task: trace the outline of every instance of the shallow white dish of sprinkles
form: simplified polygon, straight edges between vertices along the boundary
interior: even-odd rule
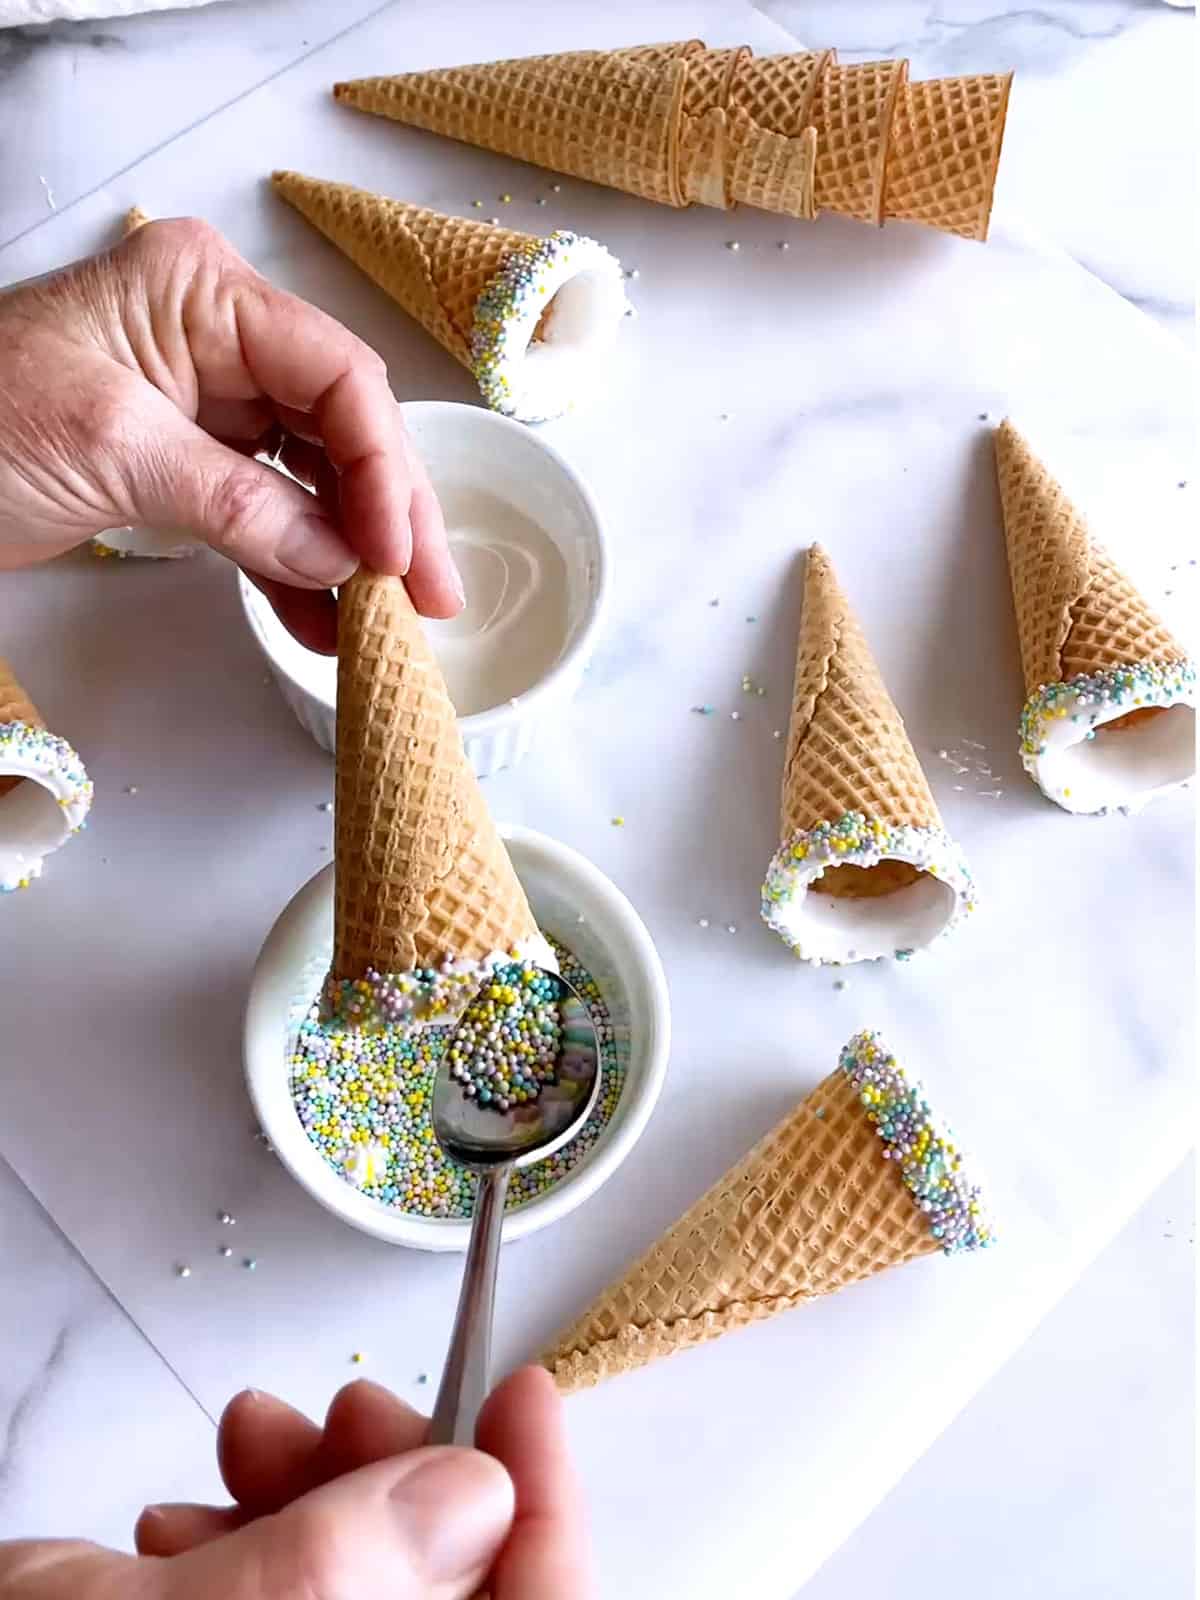
[[[624,1068],[624,1087],[612,1117],[592,1148],[554,1187],[505,1216],[504,1242],[528,1235],[571,1213],[613,1175],[641,1136],[657,1101],[665,1075],[670,1043],[670,1009],[665,973],[651,937],[630,902],[595,866],[575,851],[531,829],[508,827],[500,829],[540,926],[564,943],[595,978],[610,1012],[618,1058]],[[289,1173],[321,1204],[355,1228],[385,1241],[431,1251],[465,1251],[471,1222],[406,1215],[362,1194],[330,1167],[310,1143],[294,1107],[287,1063],[297,1029],[328,971],[333,931],[333,865],[327,865],[296,893],[272,928],[256,962],[244,1025],[243,1046],[247,1086],[262,1128]]]

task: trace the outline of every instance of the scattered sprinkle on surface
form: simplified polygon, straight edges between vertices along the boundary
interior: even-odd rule
[[[317,999],[300,1018],[289,1060],[292,1101],[310,1143],[332,1170],[383,1206],[405,1215],[452,1219],[469,1218],[473,1213],[477,1179],[448,1159],[437,1144],[431,1120],[431,1096],[450,1030],[440,1026],[352,1025]],[[513,1174],[508,1205],[515,1208],[550,1190],[589,1153],[607,1126],[619,1102],[626,1070],[624,1047],[618,1047],[612,1020],[595,980],[563,945],[552,941],[562,975],[583,1000],[600,1044],[601,1088],[596,1108],[575,1139],[553,1155]],[[364,1014],[379,1019],[382,1007],[374,1003]]]
[[[244,1268],[249,1271],[256,1271],[258,1264],[256,1259],[251,1257],[246,1257],[243,1263]]]
[[[223,1258],[228,1258],[232,1256],[232,1247],[228,1245],[223,1245],[218,1248],[218,1253]]]
[[[613,827],[624,827],[625,823],[625,819],[623,815],[617,815],[610,820]]]
[[[179,1265],[176,1269],[176,1276],[181,1279],[186,1279],[191,1277],[191,1270],[190,1266],[184,1265]]]
[[[971,1183],[950,1130],[935,1119],[920,1083],[913,1082],[872,1031],[856,1034],[841,1051],[840,1066],[858,1091],[863,1106],[883,1145],[882,1155],[897,1164],[903,1182],[927,1220],[931,1233],[946,1255],[990,1247],[996,1239],[977,1184]]]
[[[731,239],[726,242],[726,248],[732,252],[737,252],[741,249],[740,241],[735,239]]]

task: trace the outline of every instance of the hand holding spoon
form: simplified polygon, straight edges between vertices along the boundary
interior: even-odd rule
[[[447,1156],[480,1176],[454,1331],[433,1414],[430,1443],[473,1446],[475,1422],[490,1387],[490,1349],[497,1267],[505,1200],[512,1171],[548,1157],[574,1137],[594,1110],[601,1084],[599,1041],[585,1003],[564,979],[556,978],[564,993],[560,1005],[562,1030],[554,1082],[543,1086],[536,1100],[501,1112],[468,1096],[453,1072],[452,1051],[463,1025],[451,1037],[433,1088],[432,1115],[435,1134]]]

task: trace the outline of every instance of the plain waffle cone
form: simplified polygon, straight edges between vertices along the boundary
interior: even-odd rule
[[[273,174],[273,188],[357,265],[464,365],[471,366],[470,343],[477,300],[514,248],[527,244],[532,236],[479,221],[453,217],[344,185],[284,171]]]
[[[753,1323],[940,1248],[894,1162],[884,1159],[878,1132],[867,1117],[853,1082],[840,1070],[832,1074],[710,1190],[566,1331],[541,1358],[563,1391],[570,1392]]]
[[[441,964],[445,958],[479,961],[537,936],[535,921],[467,758],[445,682],[402,581],[362,570],[340,590],[336,756],[335,978],[359,978],[370,969],[390,975]]]
[[[901,60],[841,66],[831,50],[755,58],[749,48],[710,49],[694,41],[609,51],[572,52],[339,83],[334,96],[348,105],[670,205],[744,203],[807,219],[822,209],[877,223],[894,214],[976,237],[984,237],[1000,144],[1008,79],[951,79],[907,100],[907,63]]]
[[[884,199],[884,217],[913,221],[976,241],[986,239],[1013,75],[1001,74],[907,82],[902,87],[897,102]]]
[[[823,549],[815,545],[808,551],[792,708],[781,798],[781,839],[856,811],[887,824],[941,828],[941,820],[927,781],[859,625]],[[866,889],[869,878],[881,889],[895,888],[916,876],[916,869],[885,862],[870,870],[833,868],[824,874],[818,886],[830,892]],[[842,883],[843,871],[855,875]]]
[[[1090,538],[1086,522],[1010,421],[1005,420],[995,433],[996,464],[1026,689],[1030,695],[1047,685],[1118,666],[1184,660],[1186,653],[1127,577]]]
[[[44,727],[43,721],[7,662],[0,657],[0,725],[17,722],[36,727]],[[0,775],[0,797],[9,792],[23,780],[20,776]]]
[[[676,181],[679,122],[688,53],[703,48],[696,41],[675,45],[634,47],[626,50],[569,52],[336,84],[334,96],[348,105],[662,203],[681,205]]]

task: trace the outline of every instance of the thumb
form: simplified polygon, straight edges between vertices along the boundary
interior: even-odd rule
[[[129,473],[128,491],[137,520],[146,525],[176,529],[190,534],[262,577],[301,587],[329,588],[348,580],[358,565],[357,557],[314,495],[271,467],[226,447],[169,405],[156,411],[153,431],[147,430],[132,458],[137,464]]]
[[[503,1466],[480,1451],[446,1448],[423,1448],[347,1475],[301,1498],[278,1515],[259,1520],[239,1532],[164,1563],[164,1600],[285,1600],[302,1595],[307,1600],[360,1600],[363,1595],[386,1595],[391,1600],[467,1600],[477,1592],[510,1532],[514,1508],[514,1488]]]

